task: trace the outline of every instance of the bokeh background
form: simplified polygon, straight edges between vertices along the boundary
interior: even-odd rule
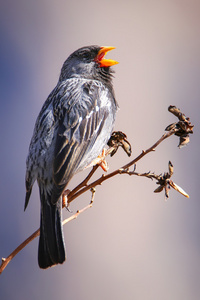
[[[98,300],[102,299],[173,300],[197,300],[200,296],[200,229],[199,172],[200,48],[200,2],[193,0],[141,0],[107,1],[86,0],[82,1],[46,0],[7,0],[0,3],[0,99],[1,103],[0,120],[1,153],[0,160],[0,257],[6,257],[26,238],[39,227],[39,198],[37,185],[35,185],[27,211],[23,211],[25,190],[24,183],[26,157],[36,118],[45,100],[57,82],[62,64],[71,52],[82,46],[94,44],[115,46],[116,50],[109,53],[108,57],[117,60],[121,63],[114,67],[116,72],[114,82],[115,91],[120,107],[115,128],[126,133],[133,148],[133,157],[151,145],[163,134],[165,127],[177,119],[166,110],[170,104],[175,105],[188,115],[195,126],[194,133],[188,146],[179,150],[177,137],[164,141],[158,149],[144,158],[136,167],[139,172],[152,170],[159,174],[166,171],[169,159],[174,165],[174,181],[190,194],[189,200],[172,190],[168,201],[164,201],[164,194],[153,194],[156,184],[147,179],[131,177],[124,175],[118,176],[98,187],[93,208],[87,211],[76,220],[69,223],[64,228],[68,259],[65,264],[44,271],[39,269],[37,262],[38,237],[17,255],[0,276],[0,300],[21,299],[68,299],[72,300],[93,299]],[[108,161],[111,171],[130,161],[123,151],[119,150],[118,154]],[[89,192],[73,203],[71,207],[74,212],[88,204],[91,196]],[[73,178],[69,186],[70,190],[87,174],[86,171]],[[69,212],[64,212],[64,217],[70,216]]]

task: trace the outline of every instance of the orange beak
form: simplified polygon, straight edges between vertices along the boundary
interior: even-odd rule
[[[95,59],[95,61],[99,63],[100,65],[100,67],[108,67],[112,66],[116,64],[118,64],[118,62],[111,59],[104,59],[104,58],[108,51],[115,49],[115,47],[111,47],[105,46],[106,47],[101,47],[101,48],[98,53]]]

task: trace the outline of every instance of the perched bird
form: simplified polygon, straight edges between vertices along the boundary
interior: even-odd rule
[[[41,211],[40,234],[38,254],[38,262],[40,267],[44,269],[60,263],[64,263],[66,257],[62,225],[62,194],[70,180],[76,173],[84,169],[94,161],[102,151],[111,135],[113,128],[118,105],[115,99],[112,83],[112,73],[111,66],[118,63],[113,60],[104,58],[107,52],[115,48],[111,47],[88,46],[79,49],[70,55],[63,65],[57,85],[50,94],[43,106],[36,121],[32,139],[30,143],[28,156],[26,163],[26,189],[25,210],[28,204],[33,184],[37,180],[39,188],[41,204]]]

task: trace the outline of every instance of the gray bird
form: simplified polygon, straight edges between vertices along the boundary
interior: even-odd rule
[[[112,85],[112,73],[111,66],[118,63],[113,60],[104,58],[105,54],[115,47],[110,47],[88,46],[79,49],[70,55],[63,65],[61,71],[58,83],[45,102],[37,118],[32,138],[30,143],[28,156],[26,163],[26,189],[25,210],[28,204],[33,184],[37,180],[39,188],[41,204],[41,211],[40,234],[38,254],[38,261],[40,268],[44,269],[64,262],[66,258],[62,224],[62,194],[70,180],[76,173],[82,170],[92,163],[98,156],[110,138],[113,129],[117,108],[117,102],[116,102]]]

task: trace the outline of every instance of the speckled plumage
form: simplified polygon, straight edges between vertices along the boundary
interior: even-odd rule
[[[111,81],[112,77],[110,67],[100,67],[98,63],[94,60],[101,48],[97,46],[88,46],[80,49],[74,52],[64,63],[58,83],[45,102],[37,119],[27,158],[26,183],[26,193],[25,208],[27,207],[33,185],[36,179],[39,185],[41,204],[41,215],[40,236],[38,256],[39,266],[45,268],[59,263],[63,263],[65,259],[65,249],[62,231],[62,218],[61,213],[62,209],[61,196],[66,187],[73,175],[87,167],[101,152],[103,148],[106,144],[112,132],[114,124],[117,107],[114,95]]]

